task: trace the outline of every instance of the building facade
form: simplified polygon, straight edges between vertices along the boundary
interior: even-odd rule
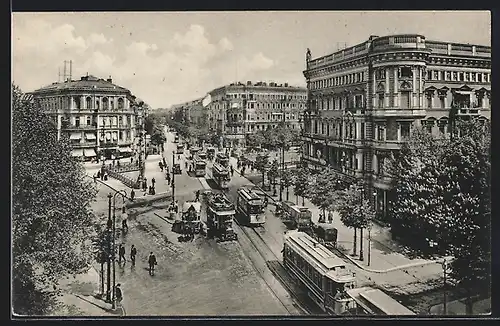
[[[221,133],[229,146],[237,146],[245,144],[246,135],[261,130],[277,127],[283,120],[289,128],[300,129],[302,114],[306,107],[307,99],[307,92],[305,88],[289,86],[288,84],[281,84],[261,82],[253,83],[249,81],[245,84],[235,83],[220,87],[209,92],[210,100],[207,106],[208,110],[207,120],[210,130]]]
[[[31,93],[36,104],[49,114],[57,128],[59,138],[68,137],[73,147],[73,156],[80,157],[85,160],[99,159],[103,156],[110,158],[129,155],[133,152],[132,147],[136,136],[142,128],[142,124],[147,111],[141,106],[137,105],[135,98],[128,89],[113,84],[111,77],[105,80],[91,76],[84,76],[79,80],[68,80],[64,82],[54,83],[45,87],[38,89]]]
[[[424,126],[430,133],[448,135],[448,122],[452,106],[458,110],[458,116],[466,118],[475,117],[484,120],[490,120],[491,108],[491,47],[426,40],[423,35],[393,35],[381,37],[372,36],[365,42],[313,60],[309,49],[306,54],[306,69],[303,73],[307,81],[308,97],[308,108],[304,116],[303,150],[302,160],[315,167],[330,165],[342,180],[365,179],[365,193],[375,204],[378,219],[387,220],[391,195],[390,179],[385,172],[384,163],[393,151],[399,150],[401,145],[409,136],[412,128],[419,125]]]

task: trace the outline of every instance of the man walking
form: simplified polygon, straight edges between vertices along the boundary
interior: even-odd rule
[[[132,188],[130,195],[131,201],[134,201],[135,196],[135,192]]]
[[[125,253],[125,246],[124,248],[122,244],[120,244],[119,247],[119,262],[121,265],[121,261],[123,257],[124,263],[126,262]]]
[[[153,177],[151,181],[153,189],[155,186],[156,181],[154,177]]]
[[[154,269],[157,264],[156,258],[152,251],[151,251],[148,259],[149,267],[149,273],[151,276],[154,275]]]
[[[333,215],[332,211],[329,211],[328,214],[328,223],[330,223],[330,225],[333,221]]]
[[[133,266],[135,266],[135,259],[137,252],[137,250],[134,245],[132,245],[130,251],[130,257],[132,265]]]
[[[119,282],[115,287],[115,294],[116,308],[121,307],[123,310],[122,303],[123,297],[123,293],[121,289],[121,285]]]

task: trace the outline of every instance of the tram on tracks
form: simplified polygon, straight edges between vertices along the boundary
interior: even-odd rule
[[[202,226],[201,219],[201,203],[197,202],[189,202],[184,202],[182,209],[181,216],[181,220],[176,220],[172,226],[172,231],[181,234],[185,235],[192,238],[195,234],[199,234]]]
[[[207,192],[205,196],[206,203],[207,231],[207,235],[209,238],[214,237],[221,242],[235,240],[237,240],[237,235],[233,228],[233,220],[236,213],[234,205],[223,193],[219,193]]]
[[[212,171],[212,177],[215,182],[219,187],[219,188],[223,190],[227,190],[229,187],[229,183],[231,178],[229,169],[218,163],[217,162],[213,164]]]
[[[225,168],[228,169],[229,167],[229,157],[224,153],[219,153],[221,152],[217,153],[217,154],[215,158],[215,162],[213,163],[217,163],[219,164]]]
[[[356,303],[352,297],[348,295],[347,291],[351,289],[355,288],[355,274],[349,270],[343,260],[311,237],[307,234],[303,232],[292,230],[284,234],[283,263],[285,268],[301,287],[306,291],[308,295],[324,312],[334,315],[340,315],[356,307]]]
[[[401,315],[416,315],[415,313],[381,290],[371,287],[363,287],[347,290],[348,295],[357,303],[355,307],[344,314],[357,315],[384,315],[388,316]]]
[[[198,156],[196,156],[192,161],[193,170],[195,174],[196,177],[204,177],[206,173],[206,162],[203,160]]]
[[[240,222],[245,225],[250,226],[259,226],[264,224],[266,220],[264,210],[264,202],[262,198],[252,190],[248,188],[243,188],[238,189],[238,194],[236,204],[236,209]]]
[[[281,202],[281,207],[282,211],[281,218],[283,222],[293,229],[297,229],[300,231],[309,231],[312,225],[312,212],[306,207],[297,205],[292,202],[288,201]]]
[[[183,154],[184,152],[184,145],[182,143],[178,143],[177,146],[176,154]]]

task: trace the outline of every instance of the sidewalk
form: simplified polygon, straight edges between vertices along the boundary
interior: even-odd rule
[[[403,254],[403,250],[391,237],[389,228],[385,228],[373,223],[371,231],[371,253],[370,266],[368,266],[368,230],[363,230],[364,261],[359,261],[360,241],[360,231],[357,232],[357,253],[356,257],[351,256],[353,249],[354,231],[343,224],[337,212],[334,212],[334,218],[332,224],[338,231],[338,240],[337,245],[340,252],[354,264],[365,271],[375,273],[386,273],[396,270],[428,265],[437,263],[434,261],[419,259],[410,259]],[[319,217],[320,209],[314,205],[306,198],[304,202],[305,206],[311,210],[313,222],[317,223]],[[293,187],[289,188],[289,201],[302,204],[302,198],[297,199],[293,192]],[[271,191],[266,192],[272,201],[279,201],[279,186],[277,186],[277,196],[273,197]],[[235,167],[235,171],[240,174],[240,170],[236,168],[236,158],[231,158],[231,164]],[[283,194],[283,200],[286,200],[286,191]]]

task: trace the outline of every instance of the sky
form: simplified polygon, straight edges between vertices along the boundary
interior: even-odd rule
[[[304,87],[305,49],[310,48],[313,58],[329,54],[346,45],[351,46],[367,40],[369,36],[410,33],[422,34],[428,39],[486,45],[491,45],[491,15],[486,11],[395,12],[391,11],[369,12],[344,11],[300,12],[254,12],[144,12],[12,13],[12,79],[25,93],[58,81],[58,69],[63,70],[64,60],[72,60],[73,80],[87,74],[103,78],[112,77],[115,84],[126,88],[153,108],[162,108],[200,98],[213,89],[235,81],[271,81]]]

